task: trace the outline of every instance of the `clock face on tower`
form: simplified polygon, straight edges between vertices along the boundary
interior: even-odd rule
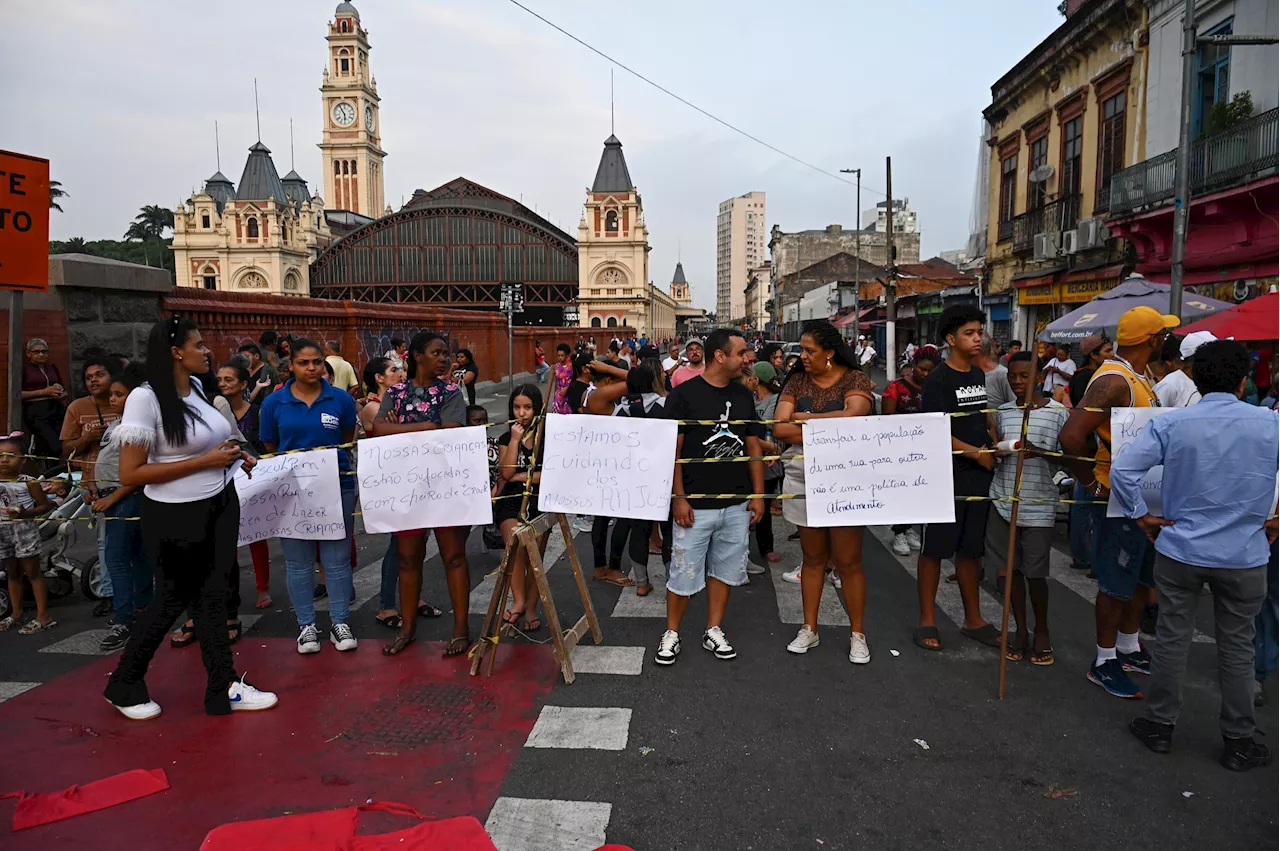
[[[370,132],[372,132],[374,128],[374,112],[371,105],[365,105],[365,123],[366,129]]]
[[[356,111],[354,106],[348,102],[337,102],[332,109],[332,119],[337,126],[347,127],[351,126],[356,120]]]

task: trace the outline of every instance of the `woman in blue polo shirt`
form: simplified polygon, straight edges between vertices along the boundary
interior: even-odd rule
[[[344,390],[335,389],[325,378],[325,355],[318,344],[305,338],[292,344],[292,378],[263,402],[259,419],[259,438],[268,452],[310,449],[347,443],[353,440],[358,417],[353,398]],[[315,625],[314,592],[314,566],[318,557],[333,590],[329,596],[331,620],[330,640],[339,651],[354,650],[358,644],[348,624],[352,583],[351,542],[354,529],[355,479],[350,473],[350,456],[344,449],[337,452],[346,535],[343,539],[320,541],[280,538],[286,562],[287,589],[301,630],[296,644],[300,654],[318,653],[322,644]]]

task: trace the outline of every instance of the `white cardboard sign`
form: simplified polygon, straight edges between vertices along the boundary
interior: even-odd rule
[[[486,429],[482,426],[413,432],[363,439],[358,442],[358,480],[365,531],[375,533],[489,524],[493,521],[488,465]]]
[[[814,527],[855,526],[882,524],[953,522],[955,517],[950,421],[946,415],[938,413],[908,415],[847,417],[812,420],[804,425],[803,435],[807,525]]]
[[[307,540],[338,540],[345,537],[346,531],[341,500],[337,449],[329,448],[281,455],[258,460],[249,478],[242,470],[235,471],[234,480],[240,504],[239,546],[277,537]]]
[[[1111,408],[1110,422],[1112,457],[1113,463],[1135,439],[1141,429],[1152,419],[1178,409],[1154,407]],[[1141,483],[1142,492],[1147,504],[1148,513],[1162,517],[1162,482],[1163,466],[1159,465],[1152,468],[1144,477]],[[1124,517],[1123,513],[1115,496],[1111,494],[1108,499],[1106,517]]]
[[[639,418],[549,414],[543,439],[545,447],[538,505],[542,512],[570,513],[662,521],[669,517],[678,423],[673,420]]]

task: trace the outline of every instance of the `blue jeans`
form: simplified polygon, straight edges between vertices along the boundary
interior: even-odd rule
[[[382,561],[381,579],[379,597],[379,609],[384,610],[395,609],[398,587],[399,560],[398,553],[398,538],[392,534],[389,539],[387,549]]]
[[[1260,611],[1255,620],[1255,677],[1260,683],[1280,665],[1280,648],[1277,643],[1280,636],[1280,611],[1280,584],[1277,543],[1273,543],[1267,567],[1267,592]]]
[[[673,544],[671,565],[668,571],[667,591],[684,597],[692,596],[705,589],[707,577],[713,577],[729,586],[745,585],[748,580],[746,568],[748,555],[750,514],[744,501],[721,508],[694,508],[694,525],[689,529],[676,524],[673,529]]]
[[[354,481],[348,488],[345,481],[341,493],[346,533],[342,539],[322,541],[281,538],[280,543],[285,557],[287,589],[300,627],[315,624],[314,591],[314,570],[317,557],[325,569],[330,603],[331,624],[348,623],[350,600],[353,591],[350,555],[350,541],[354,529],[353,518],[355,499]]]
[[[546,374],[551,370],[550,364],[545,362],[537,366],[536,371],[537,378],[540,383],[546,382],[545,381]]]
[[[131,493],[105,512],[103,554],[104,575],[111,578],[114,620],[117,625],[131,625],[137,612],[149,605],[154,592],[154,573],[143,543],[141,520],[122,520],[116,518],[139,517],[142,505],[142,491],[138,490]]]
[[[1079,565],[1092,565],[1091,540],[1092,523],[1091,516],[1091,506],[1087,501],[1094,498],[1082,482],[1075,481],[1072,498],[1075,502],[1070,506],[1069,521],[1069,545],[1072,561]]]
[[[106,528],[111,523],[105,522],[96,527],[97,538],[98,558],[101,569],[101,591],[103,600],[114,596],[113,580],[109,572],[106,551]],[[134,514],[135,517],[140,515]]]
[[[1090,505],[1093,533],[1092,566],[1096,575],[1099,591],[1116,600],[1127,601],[1133,598],[1139,586],[1154,587],[1153,578],[1154,548],[1142,529],[1128,517],[1108,518],[1106,504]]]

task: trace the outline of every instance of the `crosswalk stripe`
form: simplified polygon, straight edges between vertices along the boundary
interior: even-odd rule
[[[606,833],[613,805],[601,802],[500,797],[495,803],[484,825],[498,851],[545,851],[552,848],[558,851],[593,851],[606,843]]]
[[[601,707],[566,707],[549,705],[543,707],[524,745],[528,748],[582,749],[603,750],[625,750],[627,743],[632,712],[631,708]]]
[[[28,682],[0,682],[0,703],[4,702],[18,696],[39,686],[42,683]]]
[[[770,569],[775,592],[780,621],[785,624],[804,624],[801,588],[799,584],[788,583],[782,578],[783,570],[778,568]],[[822,595],[819,602],[818,626],[850,626],[848,614],[840,601],[841,591],[833,587],[828,579],[824,578]]]
[[[575,674],[593,674],[638,675],[642,673],[646,648],[634,646],[614,646],[576,645],[572,651],[571,660]]]
[[[653,588],[651,593],[643,597],[637,595],[634,587],[623,587],[611,616],[634,618],[639,617],[666,618],[666,576],[653,574],[651,567],[650,578]]]
[[[938,608],[958,627],[964,625],[964,609],[958,584],[946,582],[949,560],[943,563],[942,575],[935,601]],[[889,554],[909,573],[913,580],[917,579],[917,554],[913,552],[907,556],[899,556],[893,553],[891,548],[893,537],[892,529],[887,526],[873,526],[867,527],[871,534],[884,545]],[[979,596],[981,616],[990,623],[999,625],[1003,615],[1002,604],[985,593],[980,592]]]

